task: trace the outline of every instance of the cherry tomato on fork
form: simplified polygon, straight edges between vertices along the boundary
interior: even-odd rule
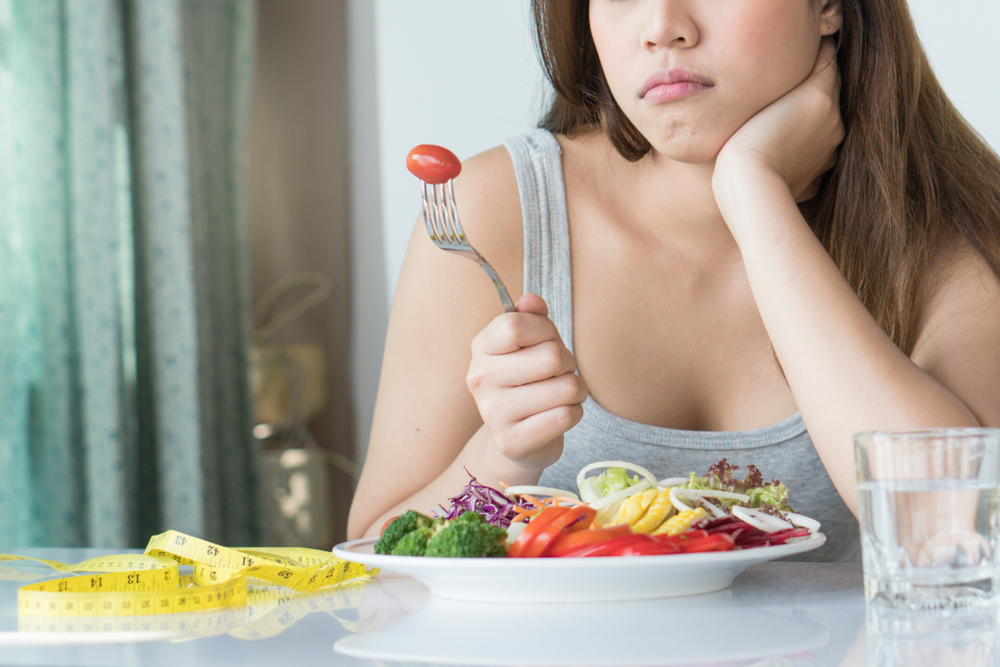
[[[423,144],[412,149],[408,155],[406,161],[408,170],[423,181],[432,184],[442,184],[458,176],[462,170],[461,162],[454,153],[440,146]]]

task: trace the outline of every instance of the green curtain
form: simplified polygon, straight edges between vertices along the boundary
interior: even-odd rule
[[[251,544],[259,540],[258,467],[251,435],[252,411],[248,380],[249,297],[244,204],[244,148],[252,73],[256,7],[252,0],[0,0],[0,546],[67,546],[142,547],[151,535],[170,528],[227,544]]]

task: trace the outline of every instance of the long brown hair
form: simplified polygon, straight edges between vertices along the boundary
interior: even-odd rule
[[[839,0],[844,22],[838,36],[838,65],[842,79],[841,112],[846,130],[836,167],[826,174],[819,194],[799,209],[859,297],[894,343],[907,354],[912,353],[924,286],[932,261],[949,246],[963,239],[983,258],[1000,281],[1000,159],[958,113],[938,83],[918,38],[906,0]],[[613,100],[589,31],[588,0],[532,0],[538,50],[555,95],[540,127],[569,136],[586,126],[603,129],[621,155],[632,162],[641,159],[652,148]]]

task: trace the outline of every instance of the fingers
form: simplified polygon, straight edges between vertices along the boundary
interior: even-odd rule
[[[584,412],[582,405],[560,406],[531,416],[513,425],[509,432],[509,437],[506,443],[507,448],[500,451],[510,458],[528,462],[535,462],[543,459],[542,464],[546,466],[550,465],[558,459],[561,452],[562,436],[582,419]],[[548,443],[544,446],[536,449],[530,444],[536,440]],[[559,445],[558,450],[553,450],[552,445],[556,441]],[[519,448],[527,453],[519,454],[515,448]]]
[[[472,340],[473,357],[467,377],[467,384],[474,394],[483,386],[514,387],[576,372],[575,358],[565,345],[555,325],[547,316],[547,306],[542,298],[532,294],[526,294],[517,302],[518,312],[504,314],[495,318],[492,323]]]
[[[539,382],[510,389],[500,394],[495,394],[480,401],[480,409],[497,448],[502,455],[509,459],[525,462],[533,462],[542,457],[550,464],[553,451],[550,445],[581,420],[584,413],[582,404],[587,395],[586,385],[579,376],[571,373]]]
[[[474,338],[472,345],[473,353],[506,354],[547,341],[562,340],[554,324],[547,316],[548,312],[547,305],[538,295],[526,294],[518,301],[516,313],[506,313],[495,318],[487,328]]]
[[[571,373],[537,382],[511,388],[501,393],[495,393],[485,397],[480,403],[480,410],[491,415],[491,421],[508,425],[506,428],[512,433],[523,430],[525,422],[538,422],[536,416],[551,413],[544,421],[552,421],[554,425],[565,425],[567,429],[574,425],[582,414],[582,405],[588,394],[586,384],[578,375]],[[538,438],[538,433],[528,430],[524,433],[534,440]],[[547,440],[562,433],[561,431],[543,439]]]
[[[530,313],[548,317],[548,312],[547,304],[541,297],[532,293],[526,293],[517,302],[516,307],[518,312]]]
[[[557,376],[514,386],[495,385],[496,379],[487,377],[478,385],[470,381],[470,386],[484,423],[489,430],[493,442],[500,454],[512,461],[533,462],[545,459],[547,465],[555,461],[549,458],[557,448],[552,444],[583,418],[583,404],[588,394],[586,383],[578,374],[568,372]]]
[[[543,299],[533,294],[526,294],[517,303],[517,312],[499,315],[472,341],[472,357],[467,376],[467,383],[497,450],[508,459],[534,464],[540,461],[551,463],[553,454],[557,459],[561,449],[562,435],[583,417],[582,405],[588,394],[586,383],[576,372],[575,358],[566,346],[554,324],[548,317],[548,309]]]
[[[584,402],[588,394],[587,385],[581,377],[573,373],[564,374],[544,380],[510,388],[496,404],[488,404],[484,406],[499,418],[510,423],[520,422],[535,414],[546,412],[562,406],[579,406]]]
[[[557,340],[547,340],[537,344],[520,348],[513,353],[495,354],[486,353],[478,358],[470,367],[467,382],[471,390],[486,382],[503,387],[513,387],[540,381],[576,371],[575,358],[562,342]]]

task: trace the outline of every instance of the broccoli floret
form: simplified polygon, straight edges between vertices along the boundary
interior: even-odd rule
[[[402,515],[389,524],[374,547],[376,553],[411,556],[468,557],[505,557],[507,552],[506,533],[504,529],[490,524],[478,512],[468,511],[451,520],[439,517],[432,518],[412,510]]]
[[[381,536],[374,546],[375,554],[390,554],[396,545],[405,535],[418,528],[429,528],[433,522],[431,518],[413,510],[409,510],[394,520],[386,527]]]
[[[507,552],[506,541],[506,531],[502,528],[472,519],[462,520],[460,516],[443,528],[434,533],[428,541],[424,555],[430,557],[505,557]]]
[[[489,548],[485,556],[488,557],[499,557],[503,558],[507,556],[508,545],[507,538],[507,533],[505,529],[491,525],[489,528],[492,539],[489,543]]]
[[[452,520],[452,523],[468,523],[471,525],[486,525],[487,523],[484,517],[477,512],[473,511],[465,511],[456,518]]]
[[[476,526],[485,532],[490,541],[490,548],[486,554],[487,557],[506,557],[507,547],[507,533],[505,529],[491,524],[479,513],[472,511],[466,511],[451,522],[454,523],[465,523],[469,525]]]
[[[506,541],[507,533],[505,529],[491,524],[479,513],[472,511],[468,511],[461,514],[450,522],[452,524],[466,524],[479,527],[498,539]]]
[[[391,552],[392,555],[408,556],[424,556],[429,537],[433,534],[433,529],[426,527],[420,527],[406,534],[396,543]]]

